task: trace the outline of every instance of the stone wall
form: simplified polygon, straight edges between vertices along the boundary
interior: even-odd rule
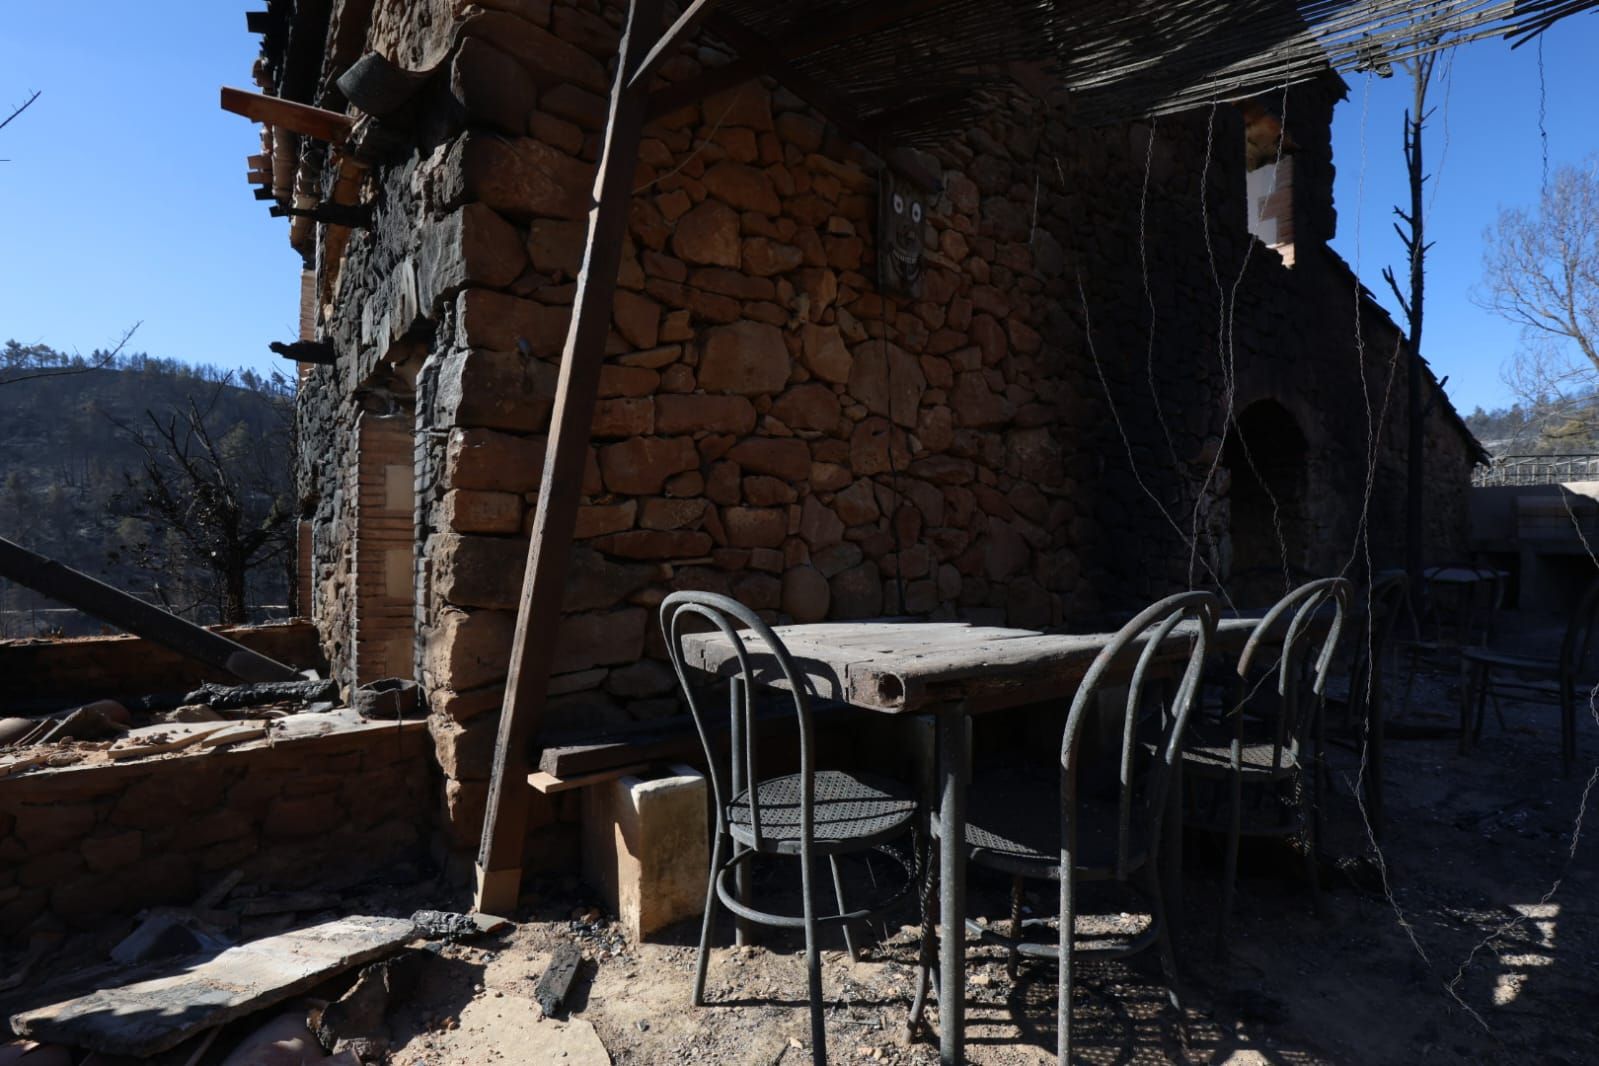
[[[87,928],[152,905],[190,905],[199,894],[236,867],[251,886],[264,892],[313,886],[324,889],[371,879],[402,861],[420,868],[428,853],[430,824],[439,786],[421,723],[374,723],[325,735],[243,745],[226,751],[152,758],[135,762],[37,769],[0,780],[0,940],[17,938],[41,927]]]
[[[1328,196],[1296,213],[1294,268],[1248,234],[1246,120],[1232,107],[1104,130],[1071,129],[1058,106],[1017,88],[980,124],[923,157],[943,183],[925,202],[926,269],[920,298],[884,297],[874,284],[877,166],[789,92],[755,81],[652,121],[643,142],[562,626],[547,727],[558,730],[618,724],[677,712],[652,608],[673,588],[715,589],[786,622],[900,613],[1031,625],[1093,625],[1170,590],[1231,577],[1226,421],[1262,398],[1283,405],[1306,443],[1296,566],[1325,572],[1343,567],[1354,548],[1370,450],[1358,430],[1370,420],[1377,443],[1372,564],[1398,560],[1394,422],[1404,393],[1403,359],[1392,376],[1392,328],[1320,243],[1332,228],[1325,89],[1295,137],[1295,197]],[[335,344],[339,365],[313,371],[302,390],[302,485],[314,531],[318,621],[330,659],[347,662],[352,619],[350,437],[362,411],[402,411],[416,420],[417,656],[457,844],[472,845],[481,815],[556,371],[572,301],[619,17],[571,2],[497,2],[462,9],[454,36],[441,33],[435,4],[410,20],[383,6],[368,43],[400,58],[441,63],[417,110],[414,152],[368,175],[376,221],[320,263],[319,335]],[[1430,453],[1440,556],[1458,527],[1451,485],[1466,486],[1466,439],[1440,414]],[[726,58],[705,46],[669,59],[662,76],[677,81]]]

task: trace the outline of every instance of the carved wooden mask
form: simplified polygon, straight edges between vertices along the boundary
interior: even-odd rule
[[[881,290],[915,298],[921,295],[923,263],[923,233],[927,195],[921,188],[897,174],[888,166],[880,170],[879,195],[879,223],[877,241],[878,280]]]

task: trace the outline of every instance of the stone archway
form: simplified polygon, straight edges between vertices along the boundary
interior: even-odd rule
[[[1239,413],[1226,441],[1222,458],[1231,475],[1228,528],[1230,545],[1229,588],[1239,605],[1267,605],[1303,578],[1312,539],[1308,509],[1309,443],[1295,418],[1282,404],[1270,399],[1257,401]]]

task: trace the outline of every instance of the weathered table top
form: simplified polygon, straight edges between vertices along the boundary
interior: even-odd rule
[[[1032,630],[972,625],[968,623],[882,620],[780,626],[773,629],[816,696],[886,713],[920,713],[937,706],[960,705],[967,713],[994,710],[1061,695],[1080,679],[1114,633],[1050,634]],[[737,669],[732,644],[718,632],[684,637],[686,664],[714,675]],[[1246,617],[1220,620],[1215,644],[1219,650],[1242,647],[1259,622]],[[757,639],[745,640],[759,682],[786,688],[774,661]],[[1168,638],[1160,656],[1175,660],[1188,654],[1196,632],[1192,623],[1183,623]]]

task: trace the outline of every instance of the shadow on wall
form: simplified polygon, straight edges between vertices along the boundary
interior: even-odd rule
[[[1273,602],[1303,576],[1309,535],[1308,502],[1308,443],[1295,418],[1278,401],[1260,400],[1241,411],[1224,447],[1223,460],[1231,475],[1229,498],[1229,536],[1232,548],[1228,590],[1239,605],[1261,605]]]

